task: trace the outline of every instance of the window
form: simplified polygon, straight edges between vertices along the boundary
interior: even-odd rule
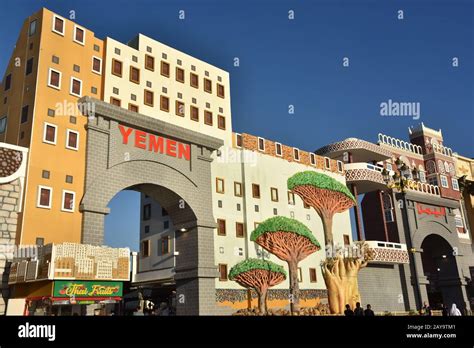
[[[34,35],[36,33],[37,25],[37,20],[32,20],[34,21],[30,22],[29,29],[29,35],[30,37]]]
[[[226,129],[225,118],[224,116],[220,115],[218,115],[218,128],[224,130]]]
[[[137,105],[130,103],[129,102],[128,108],[130,111],[138,113],[139,111],[139,107]]]
[[[165,96],[162,95],[160,98],[160,109],[163,111],[169,112],[169,98]]]
[[[122,69],[123,65],[121,61],[114,59],[112,59],[112,74],[119,77],[122,77]]]
[[[164,216],[168,216],[168,213],[166,209],[164,208],[162,208],[162,210],[161,215]]]
[[[293,156],[295,160],[295,161],[299,161],[300,159],[299,149],[295,148],[293,150]]]
[[[61,17],[54,15],[53,18],[53,24],[52,31],[63,36],[64,36],[64,19],[61,18]]]
[[[74,72],[76,72],[80,73],[80,66],[75,64],[74,63],[73,68]]]
[[[144,90],[144,104],[148,106],[153,107],[154,105],[154,92],[149,90]]]
[[[116,106],[121,107],[121,100],[113,97],[112,98],[111,96],[110,101],[111,104]]]
[[[310,162],[312,165],[316,165],[316,158],[314,153],[310,153]]]
[[[449,188],[447,177],[444,175],[440,175],[441,185],[444,188]]]
[[[74,150],[78,150],[79,144],[79,133],[75,131],[67,129],[66,144],[66,148]]]
[[[43,246],[44,244],[44,238],[42,237],[37,237],[35,240],[35,244],[39,246]]]
[[[155,63],[155,61],[154,57],[149,55],[145,55],[145,69],[152,71],[154,71]]]
[[[244,224],[239,222],[236,222],[236,237],[241,238],[243,238],[245,234],[244,231]]]
[[[344,245],[346,246],[350,245],[350,239],[349,235],[345,234],[343,235]]]
[[[71,184],[73,183],[73,176],[69,175],[66,175],[65,182]]]
[[[217,219],[217,223],[218,227],[217,228],[217,232],[219,236],[225,236],[226,234],[226,221],[222,219]]]
[[[73,41],[82,45],[86,44],[85,43],[85,30],[75,25],[74,28],[74,37]]]
[[[227,265],[225,264],[219,264],[219,280],[222,281],[227,281]]]
[[[212,126],[213,124],[213,116],[211,111],[205,110],[204,113],[204,124]]]
[[[243,143],[242,135],[237,133],[236,134],[236,146],[239,148],[241,148]]]
[[[344,172],[343,171],[343,162],[341,161],[337,161],[337,168],[340,173]]]
[[[330,169],[330,159],[326,157],[324,158],[325,162],[325,167],[326,169]]]
[[[165,255],[170,253],[170,237],[168,236],[163,236],[161,239],[161,255]]]
[[[131,66],[130,67],[130,81],[135,83],[138,84],[140,83],[140,71],[138,68]]]
[[[419,178],[422,183],[425,183],[426,181],[426,175],[425,171],[419,171]]]
[[[184,117],[185,115],[185,106],[183,102],[176,100],[175,105],[175,112],[177,116],[181,116]]]
[[[263,138],[258,137],[258,150],[261,151],[265,151],[265,142]]]
[[[143,220],[150,220],[151,216],[151,204],[145,204],[143,207]]]
[[[382,199],[383,206],[385,218],[385,222],[387,223],[394,222],[394,215],[393,210],[394,210],[392,198],[391,198],[390,194],[386,193],[384,193]]]
[[[260,186],[257,184],[252,184],[252,194],[253,198],[260,198]]]
[[[67,212],[74,212],[75,198],[75,193],[71,191],[63,190],[62,201],[62,206],[61,210]]]
[[[190,108],[190,116],[191,120],[195,121],[199,121],[199,109],[196,107],[191,105]]]
[[[300,267],[298,267],[298,282],[302,282],[303,281],[302,274],[302,268]]]
[[[4,91],[6,91],[10,89],[11,85],[11,74],[10,74],[6,76],[5,80],[5,84]]]
[[[146,226],[144,226],[144,233],[146,234],[150,232],[150,226],[148,225]]]
[[[272,187],[271,190],[271,200],[274,202],[278,202],[279,200],[278,193],[278,189]]]
[[[208,79],[204,78],[204,91],[210,93],[212,93],[212,81]]]
[[[27,105],[25,106],[23,106],[21,114],[21,124],[26,123],[28,120],[29,106]]]
[[[317,276],[316,269],[314,268],[309,268],[310,282],[312,283],[316,283],[317,281]]]
[[[168,221],[164,221],[163,224],[163,229],[165,230],[169,229],[169,224],[171,223],[167,220]]]
[[[75,95],[73,96],[81,97],[82,95],[82,81],[76,78],[72,77],[71,76],[70,94]]]
[[[282,145],[279,143],[275,143],[275,147],[276,155],[281,157],[282,155]]]
[[[223,193],[225,192],[224,179],[220,178],[216,178],[216,192],[219,193]]]
[[[7,118],[5,115],[4,117],[0,118],[0,134],[3,134],[5,131],[6,130]]]
[[[195,88],[198,88],[199,86],[199,82],[198,84],[199,79],[197,74],[191,73],[190,74],[190,85]]]
[[[61,85],[61,72],[55,70],[50,68],[49,70],[48,81],[48,86],[58,89],[60,89]]]
[[[28,75],[32,73],[33,68],[34,58],[29,58],[27,62],[26,67],[25,75]]]
[[[150,255],[150,241],[148,240],[144,240],[146,241],[142,241],[141,248],[141,252],[143,257],[149,257]]]
[[[38,190],[37,207],[42,208],[51,208],[51,204],[52,188],[43,186],[38,186]]]
[[[293,192],[289,191],[288,192],[288,204],[291,205],[295,205],[295,196]]]
[[[56,143],[56,136],[57,126],[52,124],[46,123],[45,122],[44,127],[43,142],[55,145]]]
[[[184,69],[177,67],[176,68],[176,81],[183,83],[185,82],[185,74]]]
[[[438,181],[436,176],[432,176],[434,177],[430,177],[428,180],[429,184],[436,186],[438,186]]]
[[[455,178],[451,178],[452,184],[453,189],[457,191],[459,191],[459,187],[458,180]]]
[[[237,197],[242,197],[242,183],[238,182],[234,182],[234,195]]]
[[[389,172],[393,170],[393,168],[392,164],[388,163],[386,163],[386,167],[385,167],[388,172],[389,170]]]
[[[162,61],[161,62],[161,75],[166,76],[164,77],[169,77],[170,71],[170,67],[169,63]]]
[[[224,86],[220,84],[217,84],[217,93],[218,97],[224,98],[225,96],[224,90]]]
[[[453,212],[455,216],[455,223],[456,227],[463,228],[464,226],[462,217],[459,209],[454,209]]]

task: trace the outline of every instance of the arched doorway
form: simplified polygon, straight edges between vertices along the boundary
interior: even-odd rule
[[[442,237],[436,234],[430,234],[422,242],[421,247],[423,251],[421,255],[424,274],[427,277],[428,283],[426,287],[429,302],[432,307],[439,308],[441,304],[444,304],[449,307],[455,302],[458,308],[464,309],[465,305],[461,285],[455,254],[453,249],[449,243]]]

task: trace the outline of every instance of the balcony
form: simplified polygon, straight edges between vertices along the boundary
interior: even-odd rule
[[[366,241],[369,250],[373,253],[372,259],[370,261],[371,263],[392,264],[409,264],[409,256],[406,244],[394,243],[390,242],[378,241]]]
[[[383,168],[382,166],[374,165],[367,163],[351,163],[344,166],[345,170],[346,180],[347,184],[353,184],[357,186],[357,190],[358,194],[379,190],[382,190],[387,188],[386,184],[383,179],[382,172]]]
[[[391,152],[387,149],[367,141],[355,138],[349,138],[342,141],[327,145],[315,151],[317,155],[325,156],[333,159],[342,157],[346,163],[350,159],[344,159],[344,153],[350,153],[351,157],[350,161],[353,163],[362,162],[370,162],[377,161],[375,162],[383,161],[392,157]]]

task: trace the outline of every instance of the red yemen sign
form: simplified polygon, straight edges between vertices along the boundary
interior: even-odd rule
[[[172,157],[183,158],[189,161],[191,152],[189,144],[185,144],[174,140],[152,134],[121,125],[118,126],[122,137],[123,144],[129,144],[130,141],[135,147],[153,152],[164,154]]]

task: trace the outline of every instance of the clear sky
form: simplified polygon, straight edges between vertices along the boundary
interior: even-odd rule
[[[376,142],[379,131],[406,140],[408,126],[423,122],[429,127],[442,129],[446,145],[463,155],[473,158],[474,89],[474,0],[345,0],[232,0],[150,0],[78,1],[58,0],[52,1],[20,0],[2,2],[0,13],[0,71],[4,70],[24,19],[43,6],[64,16],[73,10],[78,23],[94,31],[100,39],[108,36],[126,43],[139,32],[230,72],[231,82],[232,120],[234,131],[255,134],[306,150],[313,150],[333,141],[356,137]],[[135,248],[138,240],[138,195],[123,191],[111,203],[112,212],[106,222],[106,242],[113,246],[129,244]],[[414,120],[410,117],[384,117],[380,115],[380,104],[389,100],[420,103],[420,119]],[[294,10],[294,20],[288,20],[288,10]],[[458,58],[459,66],[455,68],[451,64],[454,57]],[[185,10],[185,20],[179,19],[179,10]],[[234,67],[234,57],[240,58],[240,67]],[[349,67],[343,67],[343,57],[349,58]],[[404,20],[398,20],[398,10],[403,10]],[[289,104],[294,106],[294,114],[288,114]]]

